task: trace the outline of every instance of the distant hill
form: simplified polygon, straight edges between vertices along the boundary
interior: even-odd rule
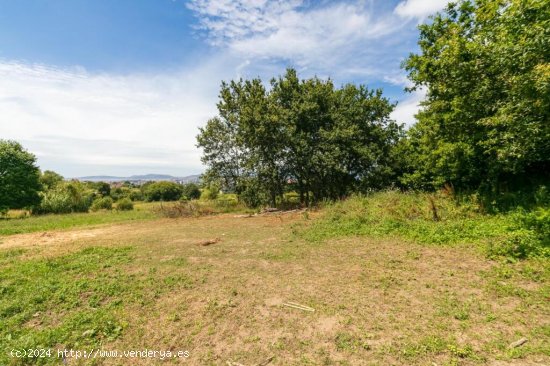
[[[198,182],[200,178],[200,175],[193,175],[181,177],[177,177],[169,175],[161,174],[147,174],[143,175],[133,175],[128,177],[112,176],[103,175],[95,176],[87,176],[75,178],[81,181],[103,181],[107,182],[128,181],[177,181],[186,183],[193,182]]]

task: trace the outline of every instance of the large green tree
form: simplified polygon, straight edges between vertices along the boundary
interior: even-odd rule
[[[400,137],[400,127],[388,117],[394,106],[382,96],[381,91],[372,91],[363,86],[347,85],[337,89],[331,80],[312,79],[299,80],[295,70],[289,69],[284,76],[271,80],[269,91],[259,79],[222,83],[218,107],[219,115],[208,122],[198,136],[198,146],[203,149],[203,161],[209,168],[204,178],[221,181],[225,189],[233,189],[250,204],[267,203],[274,205],[286,190],[297,189],[303,203],[324,199],[341,197],[353,191],[383,186],[391,179],[393,172],[389,167],[390,151]]]
[[[18,142],[7,140],[0,140],[0,212],[5,212],[9,209],[27,208],[38,204],[40,200],[39,192],[42,187],[39,180],[40,176],[40,172],[36,164],[36,160],[35,156],[24,149]]]
[[[412,89],[425,88],[427,95],[422,111],[417,115],[418,123],[410,130],[408,139],[409,171],[403,182],[420,187],[436,187],[448,183],[460,190],[477,190],[491,195],[548,182],[550,168],[550,2],[546,0],[476,0],[451,3],[444,12],[436,15],[431,22],[420,26],[419,53],[411,55],[404,64],[414,85]]]

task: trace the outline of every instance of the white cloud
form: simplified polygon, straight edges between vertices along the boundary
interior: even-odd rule
[[[415,116],[418,112],[420,108],[420,104],[424,99],[426,95],[426,91],[421,89],[413,92],[399,102],[394,110],[391,115],[391,118],[395,120],[399,123],[404,123],[407,128],[412,126],[415,122]]]
[[[238,56],[258,60],[275,59],[289,61],[300,69],[315,73],[326,73],[329,69],[333,77],[346,74],[360,75],[375,75],[388,65],[385,37],[400,30],[407,23],[392,14],[374,14],[372,2],[340,3],[322,4],[315,7],[305,7],[302,1],[292,0],[269,1],[263,0],[192,0],[187,6],[194,11],[199,21],[199,27],[206,35],[211,44],[227,48]],[[398,62],[394,61],[394,66],[398,67]]]
[[[414,18],[423,19],[429,16],[434,14],[439,11],[443,10],[446,6],[450,0],[405,0],[398,4],[394,10],[396,14],[404,18]]]
[[[38,157],[39,163],[43,169],[54,169],[67,176],[99,174],[129,174],[157,172],[181,175],[200,172],[203,168],[200,163],[200,153],[195,147],[195,137],[198,132],[197,128],[216,113],[215,106],[220,80],[236,77],[233,72],[237,66],[232,59],[218,57],[212,61],[185,71],[161,74],[138,74],[123,76],[104,74],[91,74],[80,68],[67,70],[15,62],[0,62],[0,137],[22,141]]]
[[[395,9],[377,10],[373,0],[338,2],[316,2],[296,0],[190,0],[187,5],[197,17],[199,30],[214,47],[210,57],[202,57],[197,66],[183,68],[179,71],[121,75],[91,73],[80,67],[65,69],[0,60],[0,137],[20,140],[37,155],[42,169],[54,169],[67,176],[102,174],[122,175],[156,172],[180,175],[201,172],[200,153],[195,147],[196,128],[216,113],[216,103],[220,80],[260,76],[265,80],[282,73],[286,65],[296,67],[302,77],[331,77],[338,82],[387,83],[400,86],[406,82],[399,67],[401,59],[410,51],[416,22],[444,6],[446,1],[424,0],[403,0]],[[416,93],[408,96],[398,105],[392,116],[399,121],[411,124],[423,94]]]

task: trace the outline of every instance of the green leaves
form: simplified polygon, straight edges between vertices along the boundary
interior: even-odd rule
[[[451,183],[458,189],[473,190],[485,187],[492,191],[516,189],[522,185],[537,184],[548,180],[550,142],[550,72],[550,2],[537,0],[482,0],[478,1],[463,1],[450,5],[444,13],[435,16],[432,23],[420,25],[420,53],[409,57],[403,64],[415,86],[427,88],[427,99],[424,103],[424,109],[418,116],[418,123],[409,134],[411,142],[411,164],[408,178],[418,186]]]
[[[28,152],[18,143],[14,141],[4,140],[0,140],[0,213],[9,209],[27,208],[39,203],[41,198],[38,193],[42,188],[39,180],[40,172],[36,164],[36,159],[34,155]]]
[[[247,202],[254,205],[268,204],[275,205],[287,190],[296,190],[299,194],[301,203],[307,205],[312,200],[332,199],[344,196],[354,190],[381,187],[388,183],[394,173],[391,167],[393,156],[390,152],[400,137],[401,127],[388,118],[394,106],[382,95],[381,90],[368,90],[365,86],[346,85],[339,89],[335,88],[332,81],[315,78],[300,81],[295,70],[289,68],[284,76],[272,79],[269,91],[259,79],[222,83],[218,106],[219,116],[210,120],[197,137],[199,147],[203,149],[203,161],[209,168],[205,179],[223,182],[225,190],[233,190]]]

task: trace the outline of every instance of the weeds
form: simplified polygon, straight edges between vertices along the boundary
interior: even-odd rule
[[[524,258],[535,256],[549,257],[550,253],[548,241],[550,237],[550,216],[548,209],[540,209],[531,213],[519,212],[490,215],[480,213],[474,206],[460,204],[443,194],[431,195],[420,193],[402,193],[395,191],[385,191],[366,196],[356,196],[346,200],[327,205],[324,214],[305,229],[301,234],[311,241],[318,241],[336,237],[359,235],[365,235],[377,237],[386,236],[395,236],[421,243],[428,244],[454,245],[459,244],[477,244],[484,248],[489,257],[498,257]]]
[[[0,236],[16,234],[69,228],[130,221],[137,220],[145,220],[159,217],[151,211],[154,204],[150,203],[141,203],[136,205],[136,209],[132,211],[102,211],[87,213],[50,214],[18,218],[0,219]]]
[[[154,208],[155,213],[161,216],[170,218],[187,217],[198,217],[222,213],[237,212],[248,212],[249,210],[237,201],[235,196],[227,194],[228,195],[222,195],[213,200],[197,200],[162,203]]]

